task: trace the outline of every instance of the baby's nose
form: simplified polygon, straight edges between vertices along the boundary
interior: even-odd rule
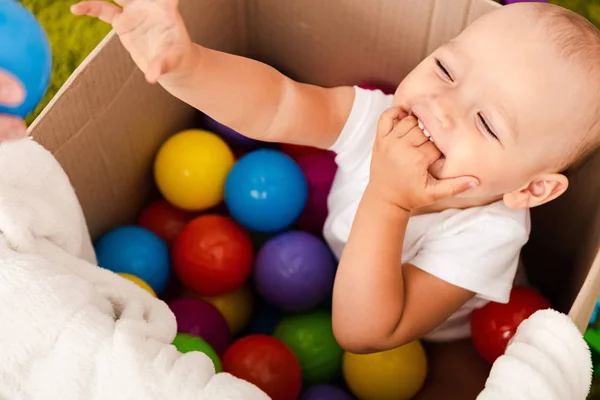
[[[456,109],[456,104],[450,99],[446,96],[439,96],[434,98],[432,102],[432,109],[433,115],[438,121],[442,129],[448,130],[454,128],[454,121],[455,117],[453,114],[452,110]]]

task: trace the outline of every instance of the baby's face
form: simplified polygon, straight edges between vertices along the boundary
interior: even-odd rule
[[[545,38],[544,31],[528,17],[509,6],[480,18],[455,39],[436,50],[411,72],[400,85],[395,94],[394,103],[415,114],[433,139],[443,156],[431,166],[430,173],[439,178],[467,175],[476,176],[481,185],[464,196],[494,196],[516,190],[528,184],[537,174],[555,172],[560,158],[586,127],[583,122],[589,117],[592,91],[587,88],[584,73],[563,58],[553,43]]]

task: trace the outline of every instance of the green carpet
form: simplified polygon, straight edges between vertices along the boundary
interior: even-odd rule
[[[54,60],[54,68],[50,86],[44,98],[38,107],[27,119],[28,123],[34,119],[56,93],[73,71],[110,30],[108,25],[92,18],[76,17],[70,14],[69,6],[77,1],[71,0],[54,0],[51,5],[47,5],[48,0],[19,0],[35,14],[50,38]],[[586,16],[600,28],[600,0],[551,0],[551,2],[571,9]]]

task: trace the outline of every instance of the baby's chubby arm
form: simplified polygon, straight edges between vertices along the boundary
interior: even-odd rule
[[[342,254],[334,285],[333,302],[333,329],[337,340],[346,350],[357,353],[375,352],[397,347],[423,336],[444,321],[474,294],[468,291],[450,284],[409,264],[400,265],[405,232],[412,210],[465,191],[478,181],[472,177],[460,177],[438,181],[427,172],[427,168],[440,157],[440,152],[418,127],[415,117],[404,115],[399,108],[391,108],[382,114],[378,126],[370,169],[370,180],[361,200],[348,241]]]
[[[250,59],[220,52],[192,43],[177,7],[177,0],[115,0],[120,7],[107,1],[84,1],[71,7],[72,12],[79,15],[95,16],[112,25],[124,46],[150,83],[158,82],[171,94],[244,135],[256,139],[273,142],[282,142],[326,148],[335,142],[350,112],[355,92],[349,87],[326,88],[295,82],[271,67]]]

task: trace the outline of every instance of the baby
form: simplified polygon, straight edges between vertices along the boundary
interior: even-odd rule
[[[339,168],[328,200],[329,214],[323,234],[339,260],[333,298],[333,329],[338,342],[348,351],[363,353],[390,349],[416,339],[451,340],[469,337],[469,315],[488,301],[507,302],[516,277],[520,250],[528,239],[530,228],[529,209],[554,200],[568,189],[568,179],[561,173],[595,150],[600,142],[598,125],[600,68],[600,33],[583,18],[563,8],[543,3],[523,3],[499,8],[476,21],[455,38],[428,55],[400,84],[393,96],[352,87],[326,88],[295,82],[269,66],[253,60],[212,50],[191,41],[174,0],[116,0],[117,5],[103,1],[84,1],[71,7],[74,14],[95,16],[112,25],[123,44],[150,83],[159,83],[171,94],[250,138],[333,149]]]

